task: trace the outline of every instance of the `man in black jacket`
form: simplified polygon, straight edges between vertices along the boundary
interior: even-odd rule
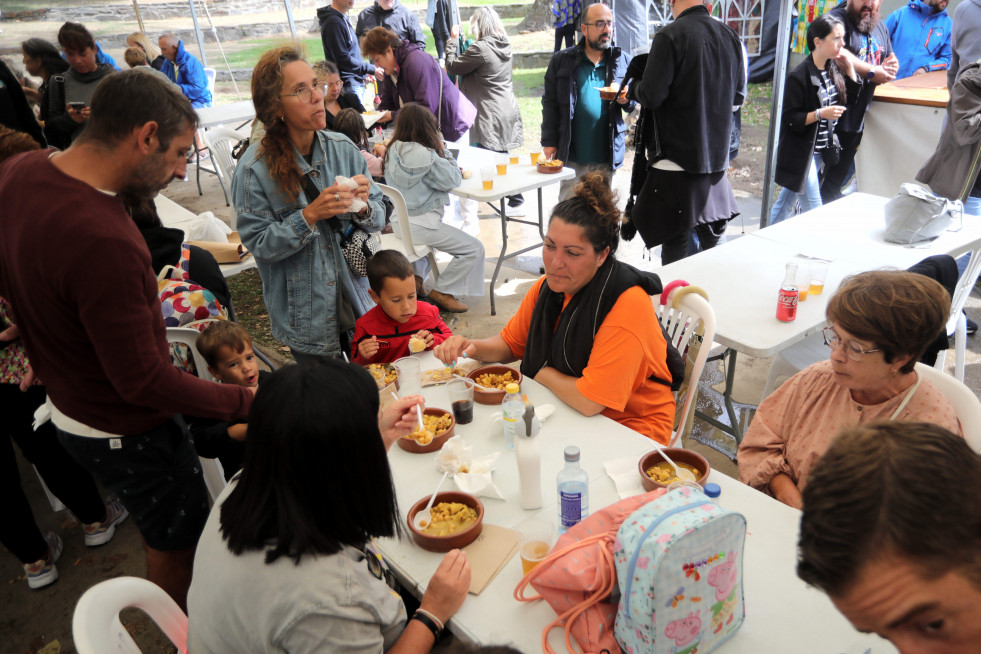
[[[690,233],[694,231],[703,250],[714,247],[724,233],[727,223],[739,213],[726,173],[728,166],[733,111],[742,104],[745,96],[745,71],[742,46],[736,33],[725,24],[712,18],[702,0],[674,0],[671,11],[676,19],[656,34],[641,81],[634,89],[638,102],[654,113],[654,126],[649,140],[644,144],[650,164],[645,182],[632,213],[632,220],[649,248],[662,244],[661,260],[664,265],[683,258],[689,254]]]
[[[333,5],[317,9],[317,15],[321,31],[322,42],[326,59],[335,63],[339,69],[345,95],[351,92],[360,98],[363,94],[366,78],[373,75],[378,79],[383,79],[383,70],[362,59],[358,40],[346,14],[353,8],[354,0],[333,0]]]
[[[545,157],[559,159],[576,171],[577,178],[591,172],[603,174],[609,183],[615,170],[623,164],[625,145],[624,112],[629,113],[635,105],[621,93],[615,101],[601,100],[599,88],[621,83],[631,57],[612,45],[613,17],[610,8],[600,2],[588,6],[581,16],[582,39],[579,44],[554,54],[546,71],[544,86],[541,143]],[[577,179],[561,181],[560,199],[565,199],[571,194]]]
[[[397,0],[377,0],[374,4],[362,10],[358,17],[356,32],[358,39],[362,38],[369,30],[378,27],[384,27],[398,35],[402,39],[414,43],[425,49],[425,40],[420,21],[414,13],[405,7]]]

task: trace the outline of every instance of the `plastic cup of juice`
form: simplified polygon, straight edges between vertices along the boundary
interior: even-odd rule
[[[480,169],[483,190],[493,190],[493,179],[495,175],[495,170],[493,167],[485,166]]]
[[[531,165],[537,165],[538,160],[542,153],[539,151],[532,151],[529,156],[530,156],[530,161]]]
[[[813,296],[820,295],[823,291],[828,270],[828,264],[824,261],[811,265],[811,275],[809,285],[809,294]]]
[[[518,524],[515,530],[519,537],[519,555],[522,565],[523,574],[526,575],[546,558],[554,543],[555,533],[554,525],[550,521],[540,518],[530,518]]]
[[[516,151],[509,151],[509,161],[510,165],[517,165],[519,162],[519,153]]]
[[[507,175],[507,168],[509,159],[507,155],[498,154],[495,158],[496,170],[498,175]]]

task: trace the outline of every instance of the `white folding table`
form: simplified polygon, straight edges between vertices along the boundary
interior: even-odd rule
[[[854,630],[821,592],[810,588],[795,576],[799,512],[716,471],[710,478],[722,486],[721,505],[745,514],[748,524],[744,560],[746,620],[742,628],[718,650],[722,654],[773,652],[794,652],[800,654],[887,654],[896,650],[876,636],[863,635]],[[505,500],[483,499],[486,523],[511,528],[530,516],[541,516],[557,524],[554,478],[563,464],[563,449],[570,444],[580,447],[582,468],[589,474],[591,511],[619,500],[613,482],[605,474],[603,465],[606,460],[627,456],[639,458],[653,447],[647,438],[603,416],[583,417],[534,380],[524,379],[521,390],[538,406],[548,402],[557,408],[544,424],[540,436],[544,509],[529,511],[519,507],[516,456],[505,448],[501,424],[493,419],[501,408],[476,404],[473,423],[457,427],[455,431],[471,445],[475,456],[500,451],[493,478]],[[470,595],[448,625],[457,637],[478,644],[510,644],[523,652],[541,652],[541,632],[556,615],[545,602],[521,603],[513,599],[514,588],[522,577],[520,559],[515,555],[479,595]],[[441,476],[435,467],[436,454],[411,454],[394,446],[389,455],[399,506],[403,514],[416,501],[432,491]],[[387,562],[406,587],[420,597],[443,556],[420,549],[408,537],[404,540],[384,539],[377,542]],[[444,385],[423,389],[428,406],[450,408]],[[430,352],[414,355],[421,359],[423,369],[442,366]],[[561,630],[553,630],[549,641],[557,651],[565,651]]]
[[[480,172],[481,167],[494,167],[495,152],[466,146],[460,148],[458,162],[463,169],[472,171],[473,175],[470,179],[464,179],[461,185],[450,191],[456,196],[490,204],[501,218],[502,244],[490,285],[491,315],[496,315],[495,288],[501,267],[504,261],[541,247],[544,241],[545,226],[542,187],[575,177],[575,170],[563,167],[560,172],[549,174],[538,173],[537,167],[528,163],[508,164],[507,175],[494,177],[494,184],[491,190],[483,190]],[[537,190],[538,206],[538,222],[506,216],[505,197]],[[508,222],[521,223],[538,227],[542,241],[508,254]],[[528,162],[528,155],[522,155],[519,161]]]

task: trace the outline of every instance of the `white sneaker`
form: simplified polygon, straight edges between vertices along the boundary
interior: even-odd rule
[[[102,521],[83,525],[85,546],[92,547],[99,546],[109,542],[113,537],[116,526],[124,521],[129,516],[128,512],[116,496],[107,496],[106,507],[106,518]]]
[[[47,558],[28,564],[23,564],[26,573],[29,587],[35,590],[46,587],[54,583],[59,577],[59,573],[55,564],[60,557],[63,550],[63,544],[59,536],[53,532],[49,532],[44,536],[48,546]]]
[[[524,204],[514,206],[506,205],[505,209],[507,217],[523,217],[527,215],[526,213]]]

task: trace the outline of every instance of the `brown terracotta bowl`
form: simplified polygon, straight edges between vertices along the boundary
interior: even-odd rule
[[[437,494],[434,506],[442,502],[454,502],[468,505],[476,511],[477,515],[476,522],[463,530],[448,536],[432,536],[419,531],[414,525],[415,515],[426,507],[431,496],[427,495],[415,503],[410,509],[407,515],[408,526],[416,543],[424,549],[434,552],[445,552],[464,547],[477,539],[481,532],[484,513],[484,507],[478,498],[472,495],[456,491],[445,491]]]
[[[523,377],[519,370],[505,365],[488,365],[477,368],[466,376],[478,384],[477,377],[483,374],[493,374],[502,375],[509,371],[512,373],[512,376],[519,385],[523,382]],[[485,391],[475,386],[474,391],[474,398],[475,402],[486,405],[501,405],[506,394],[504,390]]]
[[[698,484],[704,486],[711,471],[708,461],[701,455],[693,451],[681,448],[664,448],[670,458],[676,463],[685,463],[691,465],[701,472],[696,480]],[[667,484],[663,484],[652,479],[646,474],[646,470],[652,466],[664,460],[659,451],[654,450],[641,457],[638,467],[643,487],[648,491],[655,490],[659,488],[667,488]]]
[[[405,437],[397,439],[397,443],[400,448],[411,453],[426,453],[438,451],[449,438],[453,436],[455,429],[455,420],[450,412],[438,408],[430,407],[423,410],[424,415],[439,416],[445,414],[450,416],[450,425],[447,430],[435,436],[431,442],[425,445],[421,445],[415,440]]]
[[[563,169],[562,162],[556,162],[560,164],[555,166],[550,166],[542,164],[537,164],[537,172],[544,174],[554,174],[559,172]]]
[[[601,87],[600,92],[600,96],[602,100],[609,101],[615,100],[620,90],[607,90]]]

